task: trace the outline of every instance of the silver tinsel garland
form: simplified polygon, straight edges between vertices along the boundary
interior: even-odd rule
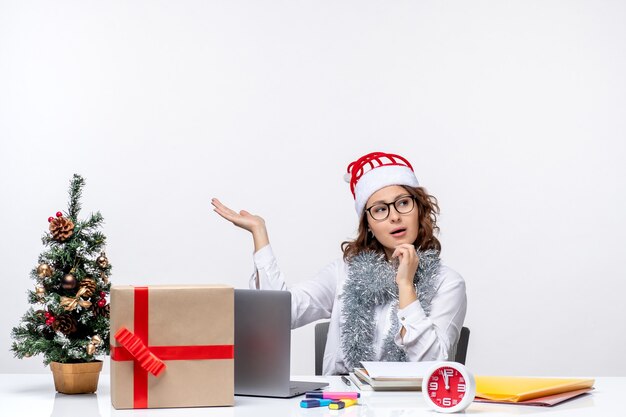
[[[349,370],[360,366],[360,361],[377,361],[373,347],[373,338],[376,331],[375,314],[375,307],[391,303],[391,328],[383,343],[381,361],[407,361],[406,354],[393,340],[400,326],[397,317],[398,295],[398,287],[395,281],[397,270],[397,262],[388,262],[383,255],[372,251],[364,251],[353,257],[348,263],[348,274],[341,297],[343,301],[341,333],[341,343],[346,365]],[[439,251],[432,250],[418,251],[419,263],[414,279],[414,283],[420,304],[428,317],[430,314],[431,301],[436,292],[436,275],[440,264]]]

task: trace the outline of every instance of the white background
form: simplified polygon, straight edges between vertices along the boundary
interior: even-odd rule
[[[39,357],[20,361],[11,357],[9,332],[27,308],[26,289],[34,287],[28,272],[35,266],[48,216],[66,208],[68,183],[74,172],[86,177],[82,215],[99,209],[106,219],[107,251],[116,284],[227,283],[244,289],[252,269],[250,234],[229,224],[210,211],[210,197],[218,197],[235,209],[246,209],[265,217],[278,261],[291,283],[305,280],[340,254],[339,243],[354,236],[357,224],[352,197],[342,178],[347,164],[362,154],[376,150],[401,153],[413,163],[420,182],[440,200],[443,260],[466,278],[469,303],[466,325],[472,329],[467,365],[477,374],[626,376],[624,278],[626,186],[626,3],[619,1],[221,1],[1,1],[0,6],[0,253],[0,372],[47,372]],[[294,374],[313,374],[313,325],[293,331],[292,370]]]

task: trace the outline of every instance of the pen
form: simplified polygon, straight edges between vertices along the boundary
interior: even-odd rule
[[[360,393],[356,392],[339,392],[317,391],[310,391],[305,394],[307,399],[330,399],[334,400],[351,399],[356,399],[360,397]]]
[[[331,405],[329,404],[333,401],[329,399],[304,399],[306,400],[301,400],[300,405],[301,408],[312,408],[326,406]]]
[[[336,400],[331,402],[328,407],[331,409],[336,410],[341,409],[357,404],[357,400],[355,399],[344,399],[340,400]]]
[[[350,380],[345,376],[341,376],[342,381],[347,385],[350,386],[352,385]]]

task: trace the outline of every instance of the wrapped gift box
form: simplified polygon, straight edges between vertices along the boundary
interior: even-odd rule
[[[234,288],[222,285],[165,286],[161,285],[148,287],[114,286],[111,290],[111,397],[113,406],[117,409],[138,408],[227,406],[234,405]]]

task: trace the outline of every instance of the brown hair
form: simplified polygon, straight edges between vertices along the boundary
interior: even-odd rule
[[[428,194],[426,190],[422,187],[412,187],[401,185],[408,193],[416,198],[416,207],[418,210],[418,235],[413,245],[418,249],[423,250],[432,249],[441,250],[441,245],[439,241],[434,235],[440,230],[436,223],[438,214],[440,212],[437,199],[433,196]],[[348,260],[362,251],[369,250],[384,254],[384,247],[372,236],[368,235],[367,211],[363,210],[363,215],[359,223],[358,235],[354,240],[342,242],[341,246],[344,262]]]

